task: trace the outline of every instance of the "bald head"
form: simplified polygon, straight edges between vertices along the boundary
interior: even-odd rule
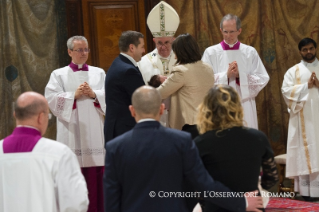
[[[34,92],[25,92],[19,96],[15,104],[15,108],[14,115],[16,119],[17,125],[25,125],[32,126],[40,130],[41,133],[44,134],[46,130],[48,123],[48,117],[49,109],[47,101],[44,96],[38,93]]]
[[[26,92],[22,94],[18,97],[18,98],[15,105],[15,116],[17,120],[21,120],[21,121],[29,119],[37,115],[42,112],[47,112],[48,105],[46,100],[44,96],[35,92]]]
[[[159,93],[155,88],[148,86],[142,86],[135,91],[132,96],[132,106],[134,107],[136,114],[142,118],[154,118],[160,114],[161,102],[161,97]]]

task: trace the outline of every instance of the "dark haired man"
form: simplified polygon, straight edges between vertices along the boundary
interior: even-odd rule
[[[27,92],[20,95],[16,101],[14,115],[17,125],[12,134],[0,141],[0,211],[12,212],[21,211],[37,211],[56,212],[76,211],[83,212],[88,210],[88,194],[86,184],[75,155],[67,146],[61,143],[42,137],[46,130],[48,125],[49,115],[49,106],[44,96],[34,92]]]
[[[134,91],[139,87],[145,85],[140,71],[137,66],[137,62],[140,61],[142,56],[145,51],[144,46],[144,37],[142,33],[134,31],[124,31],[119,40],[120,55],[114,60],[105,77],[105,101],[107,106],[106,110],[104,130],[105,142],[106,142],[127,131],[133,128],[136,124],[134,118],[130,116],[129,106],[131,103],[131,97]]]
[[[288,111],[290,115],[289,122],[287,144],[287,153],[286,176],[295,178],[295,191],[300,193],[307,201],[308,197],[319,197],[319,169],[319,132],[317,128],[319,125],[319,82],[317,76],[319,73],[319,63],[316,57],[316,42],[310,38],[304,38],[299,43],[298,47],[302,58],[301,62],[290,68],[285,74],[282,87],[283,96],[288,107]]]
[[[256,107],[255,98],[261,90],[265,87],[269,80],[269,76],[255,48],[252,47],[239,42],[238,37],[242,31],[240,19],[236,16],[231,14],[227,14],[222,19],[220,23],[220,30],[223,36],[223,41],[206,49],[203,55],[202,60],[212,66],[214,73],[216,85],[221,84],[229,85],[235,89],[240,96],[244,112],[244,119],[249,127],[258,129],[258,124]]]

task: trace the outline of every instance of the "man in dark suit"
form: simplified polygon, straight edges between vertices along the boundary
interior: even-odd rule
[[[114,60],[106,75],[105,82],[105,93],[106,109],[104,130],[105,142],[106,142],[132,129],[136,125],[134,118],[131,116],[128,108],[131,103],[131,98],[134,91],[139,87],[145,84],[141,74],[137,66],[137,62],[140,61],[142,56],[145,51],[144,46],[144,37],[142,33],[134,31],[127,31],[122,33],[119,42],[120,55]]]
[[[192,196],[201,194],[204,198],[209,196],[207,190],[211,195],[215,194],[215,198],[209,198],[210,201],[219,206],[232,211],[259,211],[256,207],[262,207],[262,201],[260,197],[246,197],[248,208],[243,196],[226,198],[216,197],[217,192],[231,192],[227,187],[212,179],[204,167],[199,156],[198,151],[189,133],[163,127],[159,122],[160,117],[164,109],[164,104],[162,104],[160,95],[156,89],[148,86],[143,86],[134,92],[132,98],[132,104],[129,108],[132,115],[138,123],[133,129],[117,137],[106,144],[106,152],[105,169],[103,182],[104,188],[104,207],[106,212],[120,211],[131,212],[142,211],[160,212],[164,211],[181,212],[188,211],[183,196]],[[188,180],[198,192],[181,193],[184,180]]]

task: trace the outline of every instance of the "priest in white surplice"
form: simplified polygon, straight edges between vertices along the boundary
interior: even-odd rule
[[[309,38],[304,38],[298,45],[300,53],[303,59],[300,63],[290,68],[285,74],[283,84],[281,89],[290,114],[288,132],[287,147],[286,177],[294,177],[295,181],[294,185],[296,191],[300,193],[300,195],[308,197],[319,197],[319,119],[319,82],[317,76],[319,76],[319,63],[316,57],[316,42]]]
[[[220,30],[224,39],[221,43],[207,48],[203,54],[202,61],[211,65],[215,75],[215,84],[224,84],[229,85],[236,89],[241,98],[241,100],[244,112],[244,119],[246,122],[248,127],[258,129],[258,124],[256,107],[255,98],[261,90],[265,87],[269,80],[269,76],[255,48],[244,44],[238,41],[238,35],[242,32],[240,19],[234,15],[228,14],[221,19],[220,26]]]
[[[154,50],[143,56],[140,62],[138,62],[138,65],[143,77],[144,82],[147,86],[152,76],[157,75],[161,75],[167,77],[170,75],[172,69],[176,62],[175,54],[172,50],[172,43],[175,38],[173,37],[179,25],[180,20],[178,15],[174,8],[165,2],[161,1],[151,10],[147,18],[147,24],[153,36],[153,40],[156,46]],[[168,112],[170,104],[170,97],[164,100],[165,107],[166,107],[160,121],[164,126],[168,126]]]
[[[90,50],[86,38],[82,36],[74,36],[67,41],[68,53],[73,61],[67,66],[53,71],[49,81],[45,89],[45,96],[48,100],[51,111],[57,118],[57,140],[69,146],[76,155],[80,164],[84,176],[87,182],[89,193],[89,201],[90,199],[89,211],[103,211],[103,197],[102,182],[105,151],[104,150],[104,140],[103,127],[105,108],[106,110],[104,85],[105,73],[103,69],[87,65],[86,63],[88,56]]]
[[[88,207],[88,193],[85,182],[75,155],[67,146],[53,140],[42,137],[46,130],[48,125],[49,115],[49,109],[48,104],[44,96],[34,92],[27,92],[20,95],[16,101],[14,115],[17,125],[12,134],[0,141],[0,211],[7,212],[29,211],[36,212],[66,212],[71,211],[86,212]]]

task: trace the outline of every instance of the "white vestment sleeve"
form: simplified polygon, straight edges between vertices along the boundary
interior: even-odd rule
[[[58,195],[58,199],[59,211],[64,212],[74,211],[79,212],[87,212],[89,202],[88,197],[88,193],[86,183],[80,169],[79,164],[75,155],[69,148],[63,148],[64,153],[60,161],[56,176],[56,186]]]
[[[103,88],[100,90],[92,90],[95,92],[96,96],[96,101],[100,104],[100,108],[97,108],[96,106],[96,108],[100,114],[105,115],[106,107],[105,98],[105,94],[104,85],[103,83]]]
[[[216,61],[211,60],[214,59],[216,60],[216,57],[213,57],[209,55],[208,49],[206,49],[202,57],[202,61],[210,65],[212,68],[214,72],[214,76],[215,82],[216,85],[221,84],[228,85],[228,81],[227,70],[222,71],[217,69],[218,62]],[[215,51],[214,53],[216,53]]]
[[[256,50],[255,49],[253,56],[252,65],[250,73],[247,75],[248,81],[248,87],[250,96],[248,97],[252,98],[256,97],[261,90],[265,87],[269,80],[269,76],[258,54]]]
[[[71,118],[75,92],[65,92],[63,87],[63,83],[61,79],[57,76],[55,72],[52,72],[50,78],[50,79],[45,89],[45,98],[47,99],[51,112],[57,117],[67,122],[70,122]]]
[[[307,99],[309,94],[308,83],[298,84],[295,83],[296,79],[295,74],[295,67],[293,67],[287,71],[284,77],[284,78],[281,90],[285,101],[289,109],[294,113],[298,113],[303,107]]]

